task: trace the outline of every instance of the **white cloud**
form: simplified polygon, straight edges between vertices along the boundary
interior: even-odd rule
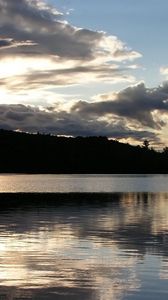
[[[161,75],[166,76],[164,77],[168,78],[168,67],[161,67],[160,70]]]

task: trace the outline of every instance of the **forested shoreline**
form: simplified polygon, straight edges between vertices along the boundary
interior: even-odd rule
[[[156,151],[147,145],[137,146],[121,143],[115,140],[110,140],[105,137],[63,137],[41,134],[31,134],[4,130],[0,129],[0,173],[49,173],[58,174],[63,173],[67,174],[78,173],[85,174],[93,173],[106,174],[137,173],[141,174],[144,173],[168,173],[168,151]]]

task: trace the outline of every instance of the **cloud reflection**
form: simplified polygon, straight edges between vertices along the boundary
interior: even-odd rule
[[[126,295],[139,292],[141,288],[141,280],[137,270],[138,264],[143,262],[146,254],[163,257],[163,263],[157,271],[161,279],[166,277],[165,266],[167,262],[167,252],[166,207],[166,202],[168,198],[168,194],[126,193],[128,194],[113,194],[105,196],[101,201],[91,201],[91,195],[85,195],[85,201],[79,202],[66,200],[55,205],[53,201],[43,204],[39,201],[39,205],[33,206],[33,201],[19,206],[1,209],[0,230],[0,298],[3,294],[5,299],[40,299],[86,299],[105,300],[112,299],[116,300],[121,299]]]

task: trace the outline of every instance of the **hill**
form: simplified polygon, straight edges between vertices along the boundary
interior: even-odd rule
[[[126,144],[113,140],[109,140],[105,137],[78,137],[74,138],[70,137],[60,137],[48,135],[36,134],[31,134],[2,130],[0,130],[0,172],[3,173],[168,173],[168,156],[165,151],[162,153],[143,147]]]

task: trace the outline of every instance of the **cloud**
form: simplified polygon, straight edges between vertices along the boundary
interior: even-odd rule
[[[42,109],[35,107],[18,104],[19,105],[0,105],[0,128],[14,130],[18,130],[30,132],[34,133],[38,131],[44,133],[50,133],[58,135],[81,136],[105,136],[117,139],[126,139],[130,138],[133,140],[140,141],[146,138],[155,141],[159,141],[155,133],[143,130],[134,130],[129,128],[125,122],[119,119],[115,119],[110,121],[107,119],[100,119],[88,116],[84,117],[79,114],[74,114],[70,112],[64,110],[60,110],[59,105],[55,104],[56,105],[47,109]]]
[[[58,103],[47,109],[47,103],[55,101],[56,88],[79,84],[87,88],[91,82],[103,83],[136,82],[132,73],[138,66],[133,60],[141,57],[140,53],[130,48],[117,37],[109,35],[102,31],[95,31],[85,28],[77,28],[66,21],[66,16],[43,0],[0,0],[0,86],[1,102],[3,101],[9,105],[0,105],[0,127],[3,128],[33,132],[38,131],[57,134],[75,135],[104,135],[114,138],[131,138],[135,140],[146,138],[157,140],[156,132],[160,132],[166,121],[160,114],[166,115],[167,109],[168,83],[154,89],[149,89],[143,84],[129,87],[117,93],[112,92],[104,95],[97,96],[94,100],[82,101],[68,99],[68,106]],[[25,105],[34,103],[38,106]],[[9,103],[16,103],[23,103],[15,105]]]
[[[11,38],[3,38],[5,39],[0,39],[0,50],[3,49],[18,47],[28,46],[33,45],[34,45],[36,44],[32,42],[27,40],[23,41],[16,41]]]
[[[144,83],[129,87],[117,93],[111,93],[97,96],[98,101],[90,102],[83,101],[79,101],[71,107],[72,112],[76,112],[83,116],[90,115],[99,117],[103,115],[114,115],[122,117],[130,121],[138,122],[141,126],[145,126],[156,129],[161,129],[165,125],[164,121],[157,118],[157,122],[155,119],[155,113],[157,117],[157,115],[161,113],[168,113],[168,81],[156,88],[147,88]]]
[[[0,0],[0,63],[6,59],[5,62],[12,67],[14,58],[20,60],[23,65],[27,63],[27,67],[22,78],[16,78],[17,73],[17,67],[13,68],[16,72],[10,79],[10,84],[7,76],[3,84],[15,89],[16,85],[21,88],[34,89],[39,87],[39,85],[54,85],[52,86],[74,84],[82,82],[82,76],[85,84],[86,74],[89,80],[118,82],[119,81],[133,81],[133,77],[129,73],[130,69],[128,65],[120,66],[120,62],[126,62],[133,61],[137,58],[141,57],[141,54],[129,48],[121,41],[117,37],[108,35],[102,31],[95,31],[84,28],[78,28],[70,24],[65,20],[63,15],[54,8],[46,4],[46,1],[28,0]],[[49,62],[43,68],[39,68],[41,59]]]
[[[115,58],[123,60],[128,59],[133,59],[140,56],[140,54],[127,48],[120,40],[113,36],[108,36],[103,32],[93,31],[88,29],[75,27],[64,21],[61,13],[46,5],[44,1],[20,0],[0,0],[0,22],[1,34],[7,38],[12,38],[19,41],[28,40],[34,41],[35,45],[28,47],[21,47],[12,52],[12,55],[16,54],[37,55],[35,54],[44,55],[53,55],[62,58],[80,60],[89,60],[102,55],[110,56],[114,61]]]
[[[23,68],[17,69],[18,74],[20,69],[21,74],[15,75],[13,79],[9,75],[13,73],[10,69],[8,73],[8,77],[2,78],[0,81],[0,85],[7,89],[11,91],[18,92],[22,90],[44,89],[44,87],[54,86],[63,86],[79,84],[87,84],[91,82],[102,81],[117,83],[118,82],[134,82],[134,77],[129,74],[125,74],[125,71],[119,68],[116,65],[110,66],[103,65],[105,66],[81,66],[73,67],[65,68],[67,67],[48,70],[40,70],[36,71],[32,70],[25,73],[22,72]],[[8,72],[6,70],[4,73]]]
[[[150,140],[155,145],[160,143],[160,137],[164,138],[164,133],[168,120],[167,114],[168,112],[168,82],[166,82],[155,88],[147,88],[144,83],[129,87],[118,92],[98,95],[93,98],[90,102],[79,100],[73,100],[65,101],[58,96],[58,101],[53,99],[47,107],[44,101],[41,107],[23,104],[16,104],[0,105],[0,128],[25,131],[30,132],[37,132],[50,133],[58,135],[83,136],[97,136],[101,135],[126,141],[139,143],[145,138]],[[46,97],[52,96],[52,93]]]
[[[160,70],[161,75],[166,76],[164,77],[168,78],[168,67],[161,67]]]

